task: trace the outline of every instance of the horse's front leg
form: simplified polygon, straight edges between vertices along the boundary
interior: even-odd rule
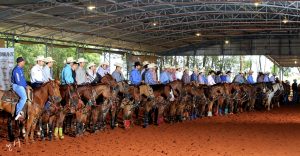
[[[208,116],[207,114],[208,117],[212,117],[212,109],[214,102],[214,100],[210,101],[209,100],[208,109]]]

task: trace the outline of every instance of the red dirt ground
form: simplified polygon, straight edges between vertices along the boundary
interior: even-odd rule
[[[182,123],[170,124],[163,124],[158,127],[154,126],[150,126],[144,129],[139,126],[126,130],[119,128],[112,130],[108,130],[94,134],[87,134],[86,136],[78,138],[67,137],[62,141],[38,141],[34,144],[28,145],[21,145],[21,147],[14,147],[10,152],[6,146],[8,142],[2,137],[0,143],[0,156],[17,155],[43,156],[44,155],[78,155],[82,156],[87,155],[169,155],[178,155],[227,156],[300,156],[300,106],[283,106],[285,107],[273,109],[271,112],[260,112],[244,113],[237,115],[199,119],[192,121],[186,121]]]

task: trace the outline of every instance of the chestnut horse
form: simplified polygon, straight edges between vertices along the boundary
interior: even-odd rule
[[[55,103],[60,102],[62,98],[61,97],[59,90],[59,81],[54,80],[56,81],[50,81],[44,84],[40,87],[33,90],[33,97],[32,101],[27,101],[27,108],[25,112],[26,112],[28,118],[27,122],[25,138],[25,142],[28,143],[28,137],[30,134],[30,138],[34,143],[34,131],[39,118],[40,118],[42,111],[46,102],[49,100]],[[15,104],[10,101],[8,103],[2,96],[2,99],[0,103],[0,108],[7,112],[12,114],[13,115],[15,111]],[[5,92],[4,94],[1,95],[5,95]],[[10,91],[5,91],[8,92]]]

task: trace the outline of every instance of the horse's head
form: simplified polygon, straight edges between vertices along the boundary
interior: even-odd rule
[[[89,105],[95,105],[96,103],[96,92],[92,86],[88,85],[83,85],[85,86],[81,86],[77,88],[77,90],[80,96],[84,97],[88,102]]]
[[[57,80],[52,80],[47,83],[49,83],[48,90],[50,100],[51,100],[55,103],[59,103],[62,99],[59,88],[60,84],[61,83]]]
[[[102,83],[107,84],[114,88],[115,89],[117,89],[118,85],[118,84],[114,78],[109,74],[106,74],[106,75],[102,77],[101,82]]]
[[[150,86],[145,84],[146,85],[142,85],[138,86],[140,87],[140,95],[144,95],[148,97],[149,98],[153,99],[154,98],[154,94],[153,90]]]

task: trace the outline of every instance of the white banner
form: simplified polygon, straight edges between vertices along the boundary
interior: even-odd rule
[[[11,80],[11,73],[14,67],[14,48],[0,48],[0,90],[8,90],[10,88]]]

